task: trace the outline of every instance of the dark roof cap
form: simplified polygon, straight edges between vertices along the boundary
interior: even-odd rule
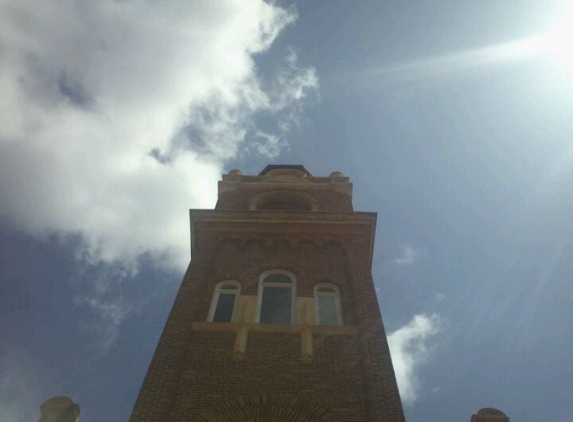
[[[313,176],[303,165],[291,165],[286,164],[282,165],[269,165],[264,168],[259,174],[261,176],[265,175],[269,172],[273,170],[280,169],[294,169],[299,170],[305,173],[305,174],[310,177],[314,177]]]

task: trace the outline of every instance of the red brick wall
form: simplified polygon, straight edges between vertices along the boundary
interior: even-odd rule
[[[347,421],[402,421],[403,417],[373,285],[359,243],[354,239],[340,239],[341,243],[305,238],[299,233],[290,240],[283,235],[279,238],[227,239],[204,233],[193,261],[185,277],[131,418],[131,422],[190,421],[213,406],[238,398],[276,394],[319,406],[331,412],[330,420]],[[302,362],[300,354],[300,335],[293,333],[249,332],[245,361],[233,361],[234,332],[192,331],[192,321],[206,321],[215,285],[223,279],[235,279],[241,282],[243,294],[257,295],[258,277],[262,272],[274,268],[289,270],[297,275],[297,296],[312,297],[314,284],[327,281],[339,286],[344,324],[361,326],[360,334],[352,336],[314,335],[314,354],[312,362]],[[349,246],[357,250],[347,252]]]
[[[341,223],[328,226],[315,223],[311,230],[303,224],[247,224],[220,221],[197,226],[195,233],[195,252],[152,360],[131,417],[130,422],[189,422],[276,421],[403,422],[404,419],[384,330],[369,268],[371,232],[362,226],[344,231]],[[243,295],[257,295],[260,274],[271,269],[286,269],[297,276],[297,297],[313,297],[313,285],[323,282],[332,283],[339,287],[344,325],[356,327],[342,335],[322,332],[313,334],[313,356],[309,362],[301,358],[301,332],[264,332],[253,330],[249,332],[244,358],[238,361],[233,354],[238,324],[200,324],[206,320],[216,283],[230,279],[240,281]],[[313,191],[303,190],[318,201],[318,211],[352,213],[351,196],[322,187]],[[214,213],[224,213],[228,210],[248,210],[249,198],[265,191],[265,184],[222,193]],[[323,186],[331,182],[327,178],[318,180]]]

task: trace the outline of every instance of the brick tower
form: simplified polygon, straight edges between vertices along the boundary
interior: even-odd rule
[[[234,169],[219,182],[219,198],[215,210],[191,210],[192,258],[137,399],[130,422],[316,422],[402,422],[404,418],[386,338],[371,275],[371,266],[376,214],[352,211],[352,183],[338,171],[327,177],[314,177],[301,165],[270,165],[257,176],[245,175]]]

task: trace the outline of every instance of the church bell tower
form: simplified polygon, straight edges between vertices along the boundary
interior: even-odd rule
[[[190,210],[192,260],[185,275],[134,407],[130,422],[336,422],[404,422],[404,417],[371,273],[376,214],[352,211],[352,183],[342,174],[336,171],[328,177],[315,177],[301,165],[269,165],[258,175],[244,175],[236,169],[223,176],[215,210]]]

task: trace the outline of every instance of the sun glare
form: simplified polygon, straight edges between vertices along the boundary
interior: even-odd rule
[[[548,31],[538,36],[527,39],[519,42],[517,46],[518,50],[525,54],[548,54],[559,60],[564,67],[571,72],[573,72],[573,5],[566,8],[559,22],[552,28]]]

